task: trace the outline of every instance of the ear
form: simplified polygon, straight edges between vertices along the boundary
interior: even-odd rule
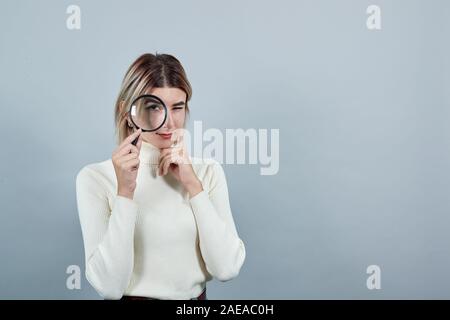
[[[127,118],[127,123],[128,127],[133,128],[133,125],[130,119],[129,118],[128,116]]]
[[[131,121],[129,113],[127,112],[125,115],[126,120],[127,124],[128,127],[132,128],[133,126],[132,122]]]

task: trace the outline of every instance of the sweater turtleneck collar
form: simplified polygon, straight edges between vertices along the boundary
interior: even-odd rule
[[[139,157],[141,162],[144,163],[154,165],[158,165],[159,156],[160,154],[160,149],[148,142],[142,141],[142,143]]]

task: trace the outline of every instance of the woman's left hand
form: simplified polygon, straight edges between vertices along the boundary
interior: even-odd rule
[[[195,172],[192,165],[191,160],[188,154],[184,143],[182,130],[176,130],[173,134],[172,140],[174,143],[170,148],[161,149],[159,160],[158,174],[162,176],[170,172],[172,173],[176,180],[180,182],[189,193],[191,198],[203,190],[202,185]]]

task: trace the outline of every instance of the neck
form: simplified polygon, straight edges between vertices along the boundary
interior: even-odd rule
[[[157,165],[158,163],[160,153],[160,149],[148,142],[142,141],[142,143],[139,158],[142,163]]]

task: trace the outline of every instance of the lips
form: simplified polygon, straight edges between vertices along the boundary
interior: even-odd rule
[[[170,139],[172,135],[172,133],[168,133],[164,134],[162,133],[158,133],[158,135],[165,139]]]

